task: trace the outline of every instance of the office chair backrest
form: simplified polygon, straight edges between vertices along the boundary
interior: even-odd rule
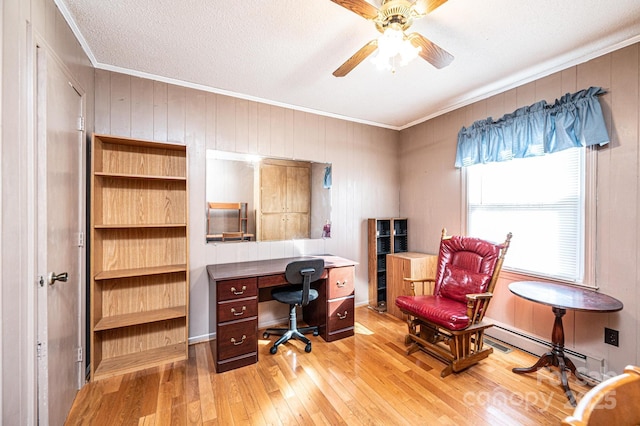
[[[304,260],[291,262],[286,266],[285,273],[285,277],[288,282],[292,284],[303,284],[302,302],[301,305],[306,306],[309,302],[309,292],[311,283],[318,280],[322,275],[324,271],[324,259],[310,259],[308,260]]]

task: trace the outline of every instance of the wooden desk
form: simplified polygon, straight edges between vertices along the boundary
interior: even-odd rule
[[[555,316],[554,325],[552,331],[552,350],[542,355],[532,367],[513,368],[512,372],[521,374],[533,372],[545,366],[554,366],[559,368],[561,375],[561,384],[571,404],[575,406],[576,402],[568,384],[566,369],[570,370],[578,379],[582,378],[572,361],[564,356],[564,333],[562,319],[568,309],[579,311],[598,312],[602,313],[620,311],[623,307],[622,302],[610,296],[591,290],[553,283],[532,281],[522,281],[509,284],[509,290],[516,295],[530,301],[550,306]]]
[[[354,335],[354,300],[355,262],[337,256],[323,255],[212,265],[206,266],[211,289],[216,294],[216,372],[222,372],[256,363],[258,358],[258,302],[270,300],[272,287],[288,285],[284,272],[287,264],[293,261],[319,257],[325,260],[325,271],[320,280],[313,283],[312,287],[318,290],[319,297],[303,309],[303,318],[309,325],[318,325],[320,334],[327,342]]]

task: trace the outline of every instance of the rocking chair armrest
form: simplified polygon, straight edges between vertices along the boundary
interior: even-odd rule
[[[470,324],[474,324],[480,322],[484,316],[486,310],[486,306],[494,294],[486,291],[485,293],[469,294],[466,295],[466,307],[467,315],[470,321]]]
[[[435,283],[435,279],[433,278],[403,278],[404,283],[410,283],[410,291],[412,296],[415,296],[415,283],[423,283],[422,293],[424,294],[424,283]],[[430,289],[431,291],[431,287],[430,285]]]
[[[493,293],[487,292],[483,293],[469,294],[466,295],[467,302],[472,301],[482,300],[486,300],[490,299],[493,295]]]

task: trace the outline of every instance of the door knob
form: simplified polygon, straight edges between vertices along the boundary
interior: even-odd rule
[[[68,274],[69,273],[65,272],[58,274],[53,273],[55,272],[51,272],[48,277],[48,281],[49,285],[54,285],[55,281],[67,282],[68,278]]]

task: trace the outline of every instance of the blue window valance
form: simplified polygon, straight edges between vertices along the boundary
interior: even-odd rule
[[[481,163],[498,162],[556,152],[569,148],[608,144],[609,138],[598,96],[607,92],[597,86],[571,94],[568,93],[551,105],[544,101],[540,101],[529,106],[523,107],[494,121],[491,117],[475,122],[468,128],[464,127],[459,131],[455,167],[463,167]]]

